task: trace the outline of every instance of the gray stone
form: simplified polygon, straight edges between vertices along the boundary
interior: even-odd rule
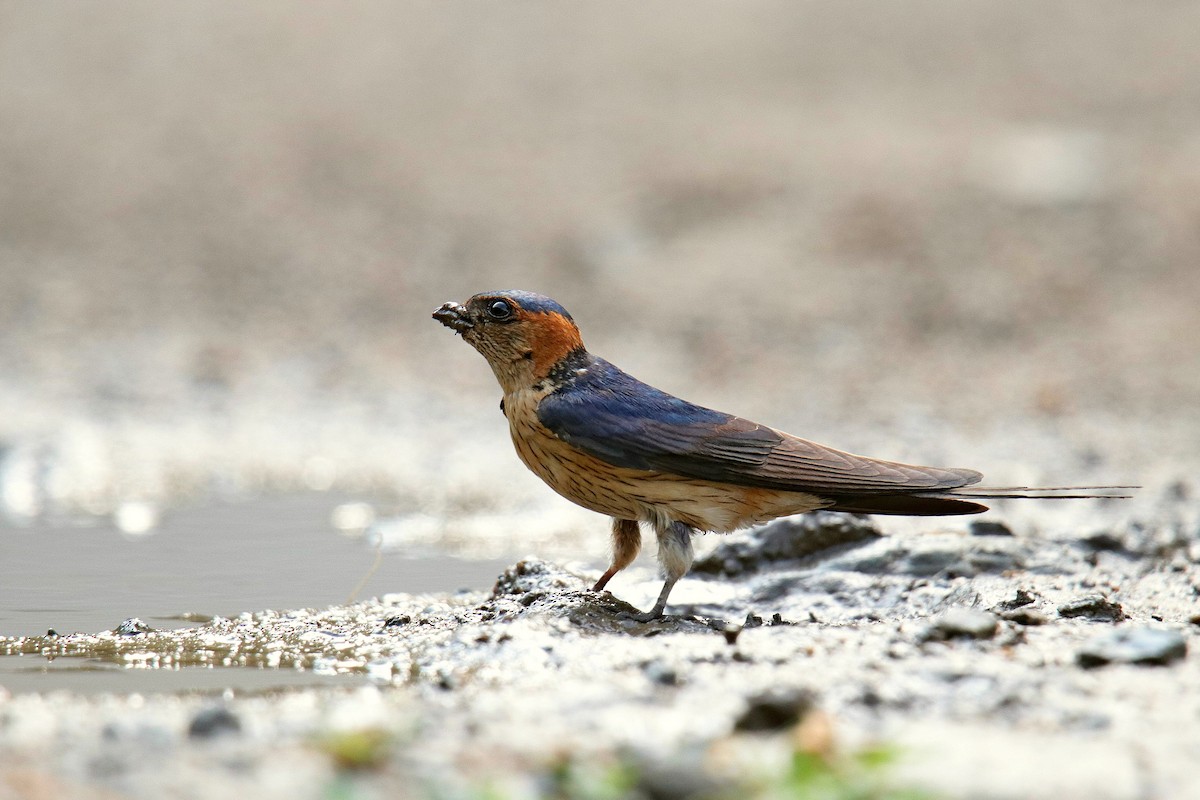
[[[127,618],[112,630],[118,635],[127,636],[156,632],[155,630],[138,618]]]
[[[188,736],[193,739],[210,739],[225,735],[241,733],[241,723],[238,717],[231,711],[223,706],[214,706],[200,711],[192,718],[188,730]]]
[[[1077,652],[1077,661],[1081,667],[1092,668],[1114,663],[1157,665],[1166,665],[1186,657],[1187,645],[1183,636],[1174,631],[1140,627],[1124,627],[1099,635],[1088,642]]]
[[[998,618],[989,612],[971,608],[959,607],[949,609],[935,619],[925,638],[929,640],[960,638],[986,639],[994,636],[998,628]]]
[[[1022,607],[1009,611],[1002,612],[999,616],[1003,619],[1024,626],[1038,626],[1046,624],[1049,620],[1045,615],[1035,610],[1026,607]]]
[[[709,554],[696,560],[691,568],[693,573],[732,576],[755,572],[770,563],[802,559],[838,545],[846,545],[875,539],[881,536],[879,530],[870,520],[860,517],[829,512],[816,512],[779,520],[752,530],[744,536],[725,540]]]
[[[1006,536],[1010,537],[1014,535],[1011,529],[1003,522],[991,520],[974,520],[969,525],[969,531],[972,536]]]
[[[1082,617],[1093,620],[1115,622],[1124,620],[1128,618],[1120,604],[1109,600],[1101,595],[1093,595],[1074,600],[1059,606],[1058,611],[1060,616],[1069,618]]]

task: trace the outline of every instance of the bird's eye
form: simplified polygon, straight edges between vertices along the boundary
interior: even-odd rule
[[[512,316],[512,308],[510,304],[503,300],[494,300],[488,304],[486,309],[489,317],[495,320],[505,320]]]

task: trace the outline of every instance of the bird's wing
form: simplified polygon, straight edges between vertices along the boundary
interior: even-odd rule
[[[857,456],[794,437],[738,417],[697,406],[642,383],[598,358],[584,376],[542,399],[537,412],[539,421],[563,441],[601,460],[620,467],[672,473],[710,481],[834,496],[903,493],[945,490],[974,483],[982,477],[976,471],[915,466]]]

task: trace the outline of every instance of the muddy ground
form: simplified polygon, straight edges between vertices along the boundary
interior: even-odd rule
[[[218,666],[366,676],[360,688],[168,695],[20,694],[0,701],[6,788],[17,797],[84,796],[100,787],[119,795],[211,797],[248,792],[277,796],[527,797],[678,797],[775,796],[786,790],[797,751],[834,765],[838,797],[860,784],[882,796],[1127,798],[1193,796],[1197,783],[1200,614],[1195,613],[1200,584],[1196,542],[1135,529],[1080,540],[1016,538],[1001,531],[882,536],[868,522],[821,514],[732,538],[701,560],[674,617],[639,623],[625,600],[584,590],[588,577],[536,558],[520,561],[500,576],[491,593],[391,597],[352,606],[244,615],[178,631],[154,632],[128,622],[120,632],[0,640],[0,653],[124,663],[127,668],[190,670]],[[894,760],[876,770],[850,766],[856,754],[884,743]],[[634,594],[653,593],[652,577],[642,572]]]
[[[1185,797],[1200,794],[1196,634],[1200,425],[1200,58],[1195,8],[1033,5],[562,4],[533,2],[492,6],[214,4],[183,9],[148,2],[59,12],[38,3],[2,6],[0,77],[0,500],[5,536],[83,526],[102,536],[160,536],[176,508],[302,491],[332,491],[371,504],[373,538],[396,552],[531,560],[500,592],[403,596],[319,611],[256,610],[180,632],[3,639],[5,652],[76,655],[150,670],[189,662],[346,675],[346,686],[250,695],[0,693],[0,796],[196,796],[511,796],[762,792],[881,779],[952,796]],[[878,521],[883,535],[790,555],[776,544],[705,540],[711,565],[676,588],[675,620],[643,626],[620,621],[621,602],[581,592],[607,555],[605,521],[563,502],[520,468],[495,405],[499,394],[482,360],[427,317],[443,301],[510,286],[547,292],[572,311],[593,351],[671,392],[835,446],[880,457],[980,469],[993,484],[1141,483],[1132,501],[1005,504],[987,515],[1015,536],[973,535],[966,520]],[[657,591],[651,560],[611,584],[616,597],[645,609]],[[49,534],[40,553],[23,542],[21,559],[50,565],[65,544]],[[361,576],[320,572],[310,579],[348,594]],[[1119,660],[1141,653],[1166,664],[1095,664],[1103,647]],[[282,578],[264,569],[260,597]]]

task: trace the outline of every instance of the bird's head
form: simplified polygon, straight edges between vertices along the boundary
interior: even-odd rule
[[[483,355],[492,368],[503,390],[507,393],[530,386],[549,375],[554,366],[570,355],[584,349],[580,333],[569,313],[555,301],[545,296],[520,290],[479,293],[463,304],[447,302],[434,312],[433,318],[462,335],[464,339]]]

